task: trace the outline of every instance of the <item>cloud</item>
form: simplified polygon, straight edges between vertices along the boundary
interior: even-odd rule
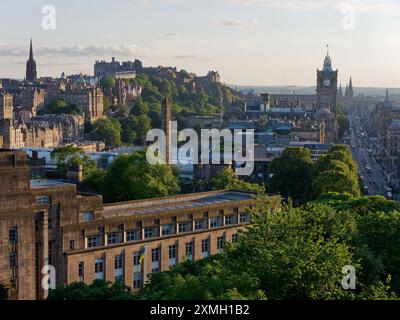
[[[272,0],[225,0],[231,3],[235,3],[245,5],[254,5],[276,9],[289,10],[293,11],[298,10],[308,11],[324,9],[332,9],[338,11],[342,11],[351,7],[360,12],[372,12],[387,15],[391,15],[400,14],[400,4],[398,1],[390,0],[278,0],[280,1]]]
[[[214,18],[213,20],[212,18],[212,23],[216,25],[231,27],[238,27],[255,26],[259,24],[258,19],[256,18],[245,20],[240,20],[224,18]]]
[[[176,59],[197,59],[201,58],[197,55],[185,54],[181,54],[183,55],[177,55],[173,57]]]
[[[165,37],[173,37],[177,36],[177,33],[173,32],[169,32],[167,33],[163,33],[162,36]]]
[[[71,46],[44,46],[34,47],[34,55],[40,57],[85,57],[90,56],[95,57],[118,56],[122,57],[143,56],[145,51],[141,47],[134,45],[106,46],[93,46],[73,45]],[[23,57],[28,57],[28,46],[19,46],[9,45],[2,43],[4,44],[0,44],[0,56]]]

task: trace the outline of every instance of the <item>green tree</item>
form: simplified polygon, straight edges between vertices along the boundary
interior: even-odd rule
[[[100,119],[96,121],[94,125],[94,129],[91,133],[92,137],[97,140],[104,141],[107,146],[117,146],[121,145],[121,125],[117,119],[109,118],[111,119]]]
[[[109,202],[125,201],[174,195],[180,191],[178,179],[174,176],[172,168],[166,165],[150,165],[147,161],[145,151],[137,152],[130,155],[122,155],[113,161],[105,176],[101,190],[105,200]]]
[[[272,190],[281,194],[287,197],[291,197],[299,201],[305,201],[308,197],[309,189],[313,176],[313,163],[309,149],[290,147],[285,149],[280,157],[273,160],[270,165],[270,173],[272,174],[271,185]]]
[[[129,287],[125,286],[122,282],[118,281],[114,283],[106,282],[102,280],[95,280],[92,284],[88,285],[82,282],[76,282],[66,286],[59,286],[53,290],[49,290],[49,295],[47,300],[117,300],[131,300],[136,299]]]
[[[96,162],[89,158],[81,148],[71,145],[67,145],[61,147],[55,148],[50,154],[53,161],[57,165],[57,170],[63,174],[66,174],[68,169],[73,166],[82,165],[83,167],[84,179],[91,175],[93,171],[97,169]]]
[[[218,173],[216,177],[212,180],[213,190],[239,190],[251,192],[255,192],[261,194],[265,193],[265,187],[260,185],[256,184],[249,183],[240,179],[239,178],[232,169],[231,167],[226,167]]]
[[[353,196],[360,196],[360,188],[358,178],[349,168],[345,163],[335,160],[331,160],[323,165],[327,166],[325,167],[326,171],[320,172],[313,182],[313,186],[312,191],[313,197],[315,198],[325,193],[334,192],[351,194]]]

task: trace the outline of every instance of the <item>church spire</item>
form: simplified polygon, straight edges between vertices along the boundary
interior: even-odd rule
[[[29,60],[33,60],[33,50],[32,39],[30,39],[30,47]]]
[[[34,82],[37,78],[36,62],[35,61],[33,57],[33,51],[32,38],[30,41],[29,60],[27,61],[26,70],[26,80],[29,82]]]

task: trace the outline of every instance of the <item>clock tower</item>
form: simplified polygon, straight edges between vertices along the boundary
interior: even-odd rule
[[[316,105],[318,110],[325,108],[329,109],[336,117],[337,100],[338,88],[338,70],[333,70],[331,58],[328,51],[327,55],[325,58],[323,68],[322,70],[317,70],[317,101]]]

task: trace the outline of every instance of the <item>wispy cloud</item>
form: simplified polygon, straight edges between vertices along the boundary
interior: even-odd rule
[[[162,36],[165,37],[173,37],[177,36],[177,33],[175,32],[166,32],[168,33],[163,33]]]
[[[95,46],[73,45],[71,46],[42,46],[34,47],[34,52],[36,56],[47,57],[85,57],[89,56],[96,57],[103,57],[112,55],[121,57],[144,56],[145,54],[144,50],[140,47],[136,45],[105,46]],[[28,56],[28,50],[27,46],[0,44],[0,56],[23,57]]]
[[[252,5],[285,10],[299,10],[308,11],[328,8],[341,11],[351,6],[356,10],[360,12],[373,12],[387,15],[400,14],[400,4],[398,0],[394,1],[395,0],[278,0],[226,0],[227,2],[245,5]]]
[[[237,19],[221,18],[213,18],[211,21],[213,24],[222,26],[231,27],[240,27],[253,26],[257,26],[259,23],[257,18],[250,19],[244,20]]]
[[[199,57],[198,55],[184,54],[182,55],[177,55],[173,57],[176,59],[198,59]]]

